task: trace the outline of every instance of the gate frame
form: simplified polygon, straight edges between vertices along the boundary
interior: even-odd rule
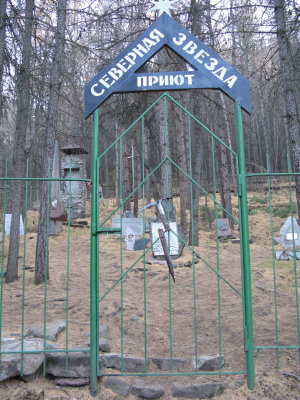
[[[235,101],[235,120],[237,136],[237,143],[238,147],[237,158],[239,208],[240,224],[240,243],[241,265],[242,291],[243,324],[244,330],[244,346],[245,368],[247,379],[248,388],[253,389],[255,385],[254,356],[253,320],[252,311],[252,296],[251,279],[250,256],[249,230],[247,197],[247,190],[244,137],[243,133],[242,110],[240,105]],[[99,241],[98,235],[103,231],[98,227],[99,217],[99,204],[98,199],[99,177],[99,164],[98,160],[99,152],[99,107],[93,112],[92,133],[92,158],[91,173],[92,181],[91,206],[91,231],[90,254],[90,390],[92,395],[96,397],[97,391],[97,381],[99,370],[99,253],[98,249]]]

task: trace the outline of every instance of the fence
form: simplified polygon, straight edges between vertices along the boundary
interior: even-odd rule
[[[88,229],[75,226],[69,218],[60,236],[47,236],[47,245],[49,252],[49,279],[39,286],[35,286],[33,280],[35,257],[36,229],[39,214],[31,206],[36,196],[39,178],[22,178],[24,199],[23,203],[24,233],[21,240],[20,253],[19,280],[11,284],[5,284],[5,273],[9,243],[9,236],[5,234],[3,214],[7,214],[9,199],[9,180],[7,176],[1,177],[0,202],[2,239],[1,243],[0,298],[0,326],[1,380],[4,376],[4,367],[8,355],[15,355],[20,369],[15,373],[25,377],[30,372],[26,366],[29,355],[41,356],[44,374],[53,373],[52,365],[53,355],[61,354],[65,375],[71,374],[73,366],[68,355],[78,353],[82,364],[89,365],[90,305],[89,266],[90,234]],[[248,174],[248,183],[258,175],[264,189],[248,193],[248,203],[250,228],[253,299],[253,314],[256,357],[255,366],[258,373],[273,367],[288,372],[296,371],[299,362],[300,334],[298,259],[298,243],[295,234],[297,228],[292,221],[292,246],[290,250],[294,256],[289,260],[276,260],[276,251],[283,250],[275,238],[279,235],[281,227],[287,217],[296,214],[295,197],[293,178],[295,174],[289,172],[281,174]],[[142,357],[153,360],[153,353],[163,341],[164,324],[173,324],[174,336],[170,337],[173,350],[169,358],[172,371],[158,374],[179,375],[173,370],[182,352],[187,354],[192,350],[194,338],[185,336],[185,318],[176,318],[196,301],[201,301],[196,315],[198,332],[192,329],[200,348],[196,354],[202,349],[214,350],[215,346],[208,341],[208,336],[213,337],[220,354],[224,354],[227,373],[243,373],[242,325],[236,327],[233,323],[241,307],[239,295],[234,301],[227,301],[227,291],[232,291],[220,277],[213,281],[214,272],[207,272],[202,258],[201,264],[194,264],[193,271],[198,287],[193,289],[197,296],[188,294],[187,298],[177,298],[177,288],[173,290],[174,307],[178,305],[178,315],[174,315],[168,295],[160,294],[160,308],[168,313],[168,321],[161,320],[157,333],[153,334],[155,309],[143,302],[137,307],[129,297],[130,287],[126,280],[127,269],[120,272],[117,260],[111,260],[108,271],[99,273],[104,284],[100,296],[100,321],[109,318],[113,335],[118,337],[121,342],[127,342],[129,354],[134,347],[129,338],[134,323],[142,322],[142,336],[134,339],[142,348],[146,335],[150,343]],[[239,250],[234,248],[234,244],[219,241],[217,237],[206,232],[200,254],[215,252],[216,266],[226,272],[239,262]],[[149,272],[142,258],[142,270],[133,265],[134,278],[147,283],[139,288],[140,295],[154,304],[158,294],[147,291],[147,285],[159,283],[155,270]],[[105,285],[112,281],[115,272],[123,282],[118,303],[109,293],[103,299]],[[107,237],[100,251],[100,258],[113,257],[110,251],[113,239]],[[189,291],[188,273],[177,281],[181,293]],[[30,347],[32,331],[35,325],[40,325],[36,348]],[[109,215],[114,206],[113,199],[106,199],[102,204],[102,211]],[[208,318],[204,307],[205,301],[214,305],[215,314]],[[51,337],[51,323],[56,322],[63,331]],[[272,179],[281,178],[280,187],[272,185]],[[238,293],[241,289],[239,275],[235,282]],[[120,323],[124,324],[122,333],[118,331]],[[122,356],[123,366],[126,359],[126,350]],[[125,261],[128,254],[122,250],[122,256]],[[166,281],[166,290],[170,290],[170,282]],[[238,354],[239,360],[234,360],[233,353]],[[214,318],[218,321],[215,327],[212,323]],[[197,374],[190,369],[189,375]],[[207,280],[211,282],[209,287],[205,284]],[[115,348],[123,345],[114,343]],[[89,223],[89,219],[85,217],[84,222]],[[229,265],[225,258],[230,257]]]
[[[250,186],[252,180],[258,177],[262,182],[262,190],[257,193],[248,193],[248,197],[250,228],[250,235],[257,244],[258,229],[264,229],[265,237],[260,237],[260,245],[263,249],[256,249],[253,243],[252,248],[252,264],[253,306],[255,341],[255,348],[258,353],[258,358],[263,359],[267,365],[275,365],[277,370],[297,370],[299,363],[300,339],[299,288],[299,239],[298,214],[294,179],[297,174],[291,172],[290,163],[288,159],[288,173],[274,173],[268,172],[257,174],[248,174],[248,179]],[[289,222],[283,229],[283,225],[287,218],[291,218]],[[268,226],[264,228],[262,224],[267,221]],[[272,184],[276,180],[276,185]]]
[[[46,267],[49,273],[49,279],[45,278],[43,284],[36,286],[34,282],[36,242],[37,238],[39,191],[40,183],[45,179],[48,183],[48,192],[47,207],[50,211],[50,187],[52,182],[58,181],[51,178],[50,173],[47,179],[27,177],[20,179],[23,189],[21,217],[25,229],[21,229],[18,272],[19,280],[9,284],[5,282],[5,272],[7,263],[10,240],[9,231],[9,224],[4,216],[9,214],[10,185],[11,179],[7,177],[7,168],[4,176],[0,177],[0,263],[0,351],[1,357],[0,380],[15,376],[27,376],[39,369],[39,364],[43,365],[43,374],[53,374],[53,355],[59,355],[61,362],[60,369],[65,370],[67,377],[71,366],[69,360],[70,354],[89,354],[89,231],[88,218],[81,219],[81,224],[74,225],[70,217],[70,209],[72,201],[71,190],[69,200],[65,205],[68,211],[68,218],[64,224],[63,231],[58,235],[49,234],[50,220],[47,224],[46,255]],[[60,181],[67,185],[74,181],[78,181],[84,184],[89,180],[79,179],[61,179]],[[78,260],[81,260],[80,270],[78,270]],[[80,296],[77,292],[81,287]],[[88,255],[84,259],[83,254]]]

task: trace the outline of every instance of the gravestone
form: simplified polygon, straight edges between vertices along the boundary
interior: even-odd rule
[[[10,230],[11,224],[12,214],[5,214],[4,217],[4,231],[6,235],[10,235]],[[20,214],[20,235],[24,235],[24,226],[22,217]]]
[[[122,234],[123,238],[125,238],[127,229],[130,228],[134,234],[136,239],[143,235],[144,227],[144,223],[143,218],[139,218],[131,217],[129,218],[122,218]],[[112,227],[115,228],[120,228],[120,220],[121,222],[120,216],[114,216],[112,220]]]
[[[280,230],[280,237],[275,237],[275,240],[283,246],[283,250],[276,250],[275,254],[276,260],[285,260],[285,261],[294,259],[294,246],[295,248],[295,255],[297,259],[300,259],[300,228],[295,218],[290,216],[289,216],[285,222],[282,226]]]
[[[228,218],[224,218],[222,219],[218,219],[216,220],[217,226],[218,237],[221,238],[231,237],[232,236],[232,232],[230,227],[230,223]]]
[[[158,229],[164,229],[163,222],[152,222],[150,225],[151,238],[152,244],[155,242],[152,249],[154,257],[160,256],[164,256],[164,252],[159,236]],[[176,235],[172,231],[178,234],[177,223],[175,222],[171,222],[169,223],[171,230],[165,233],[166,241],[170,248],[170,256],[178,257],[180,254],[179,245],[179,241]]]
[[[147,246],[150,241],[151,240],[147,238],[143,238],[141,239],[135,240],[134,249],[134,250],[138,251],[140,250],[144,250]]]

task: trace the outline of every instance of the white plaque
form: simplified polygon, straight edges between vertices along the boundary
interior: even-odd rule
[[[174,231],[177,235],[178,234],[177,229],[177,223],[175,222],[170,222],[169,225],[171,229],[173,232],[169,231],[165,233],[165,237],[168,245],[170,249],[170,254],[171,256],[175,256],[179,254],[179,242],[177,236],[173,233]],[[157,239],[157,241],[153,246],[153,255],[156,256],[164,256],[164,252],[159,238],[158,229],[164,229],[163,223],[159,222],[155,223],[151,223],[151,231],[152,243],[154,243]]]
[[[125,235],[126,241],[126,246],[127,250],[133,251],[134,249],[135,239],[135,235],[132,229],[129,228],[131,227],[127,227],[126,232],[126,237]]]

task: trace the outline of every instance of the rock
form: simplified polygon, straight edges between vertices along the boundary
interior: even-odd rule
[[[147,399],[158,399],[162,396],[163,396],[165,391],[163,386],[158,384],[147,385],[143,380],[139,379],[133,385],[131,391],[132,394],[140,398]]]
[[[46,373],[53,376],[58,377],[78,378],[82,378],[89,377],[89,373],[90,367],[89,365],[90,361],[90,357],[89,352],[68,352],[68,369],[66,369],[66,355],[65,351],[60,353],[48,353],[46,357]]]
[[[104,382],[104,386],[107,388],[111,389],[114,393],[122,396],[127,397],[131,389],[131,385],[128,384],[128,383],[121,379],[117,377],[107,377]]]
[[[58,378],[53,382],[58,386],[63,386],[76,387],[80,387],[89,385],[89,378]]]
[[[22,391],[16,394],[13,398],[13,399],[18,400],[44,400],[44,390],[40,389],[23,389]]]
[[[173,398],[174,397],[202,399],[208,399],[222,394],[225,389],[225,385],[221,384],[213,383],[209,384],[205,383],[197,383],[185,386],[178,383],[173,383],[171,389]]]
[[[135,315],[131,317],[131,321],[134,322],[139,322],[140,318],[138,315]]]
[[[21,354],[17,353],[13,353],[11,354],[4,354],[1,356],[0,373],[0,381],[3,381],[12,377],[21,376]],[[35,373],[39,369],[43,362],[44,357],[43,353],[34,353],[32,354],[25,354],[23,357],[23,373],[25,376],[29,376]],[[21,351],[21,340],[17,339],[4,339],[1,343],[1,352],[17,351]],[[23,343],[23,351],[43,351],[43,341],[34,339],[25,339]]]
[[[153,357],[149,359],[155,364],[160,370],[167,371],[171,370],[170,365],[170,358],[157,358]],[[173,358],[172,361],[172,370],[179,370],[183,368],[187,361],[187,360],[179,358]]]
[[[45,337],[47,340],[56,341],[57,339],[58,334],[62,332],[66,327],[66,324],[64,320],[56,320],[46,324],[46,337]],[[31,326],[28,330],[27,332],[27,336],[31,336],[37,338],[44,338],[44,325],[42,324],[41,325]]]
[[[145,367],[145,362],[144,358],[123,356],[123,371],[128,372],[145,372],[146,368]],[[109,368],[113,368],[119,370],[121,370],[121,355],[113,353],[109,353],[107,354],[102,354],[101,357],[101,362],[103,367]],[[149,362],[146,362],[146,367],[148,363]]]
[[[108,327],[105,323],[104,325],[100,325],[99,330],[99,350],[103,352],[110,353],[111,351],[110,343],[109,342]],[[85,336],[90,337],[90,333]],[[90,346],[90,343],[88,343],[88,346]]]
[[[111,352],[111,348],[109,342],[108,326],[105,323],[104,325],[100,325],[99,330],[99,349],[104,352],[108,352],[107,353]]]
[[[213,354],[211,355],[205,355],[198,357],[197,361],[197,368],[198,370],[207,371],[213,371],[218,370],[224,366],[224,358],[222,355],[220,360],[220,354]],[[194,356],[192,363],[193,368],[196,368],[196,361]]]
[[[24,373],[22,377],[21,377],[23,381],[27,383],[35,381],[38,377],[40,372],[41,374],[42,372],[42,368],[40,367],[39,369],[32,374],[28,375],[24,375]]]
[[[44,393],[44,400],[70,400],[70,397],[65,393],[61,391],[48,391]]]

